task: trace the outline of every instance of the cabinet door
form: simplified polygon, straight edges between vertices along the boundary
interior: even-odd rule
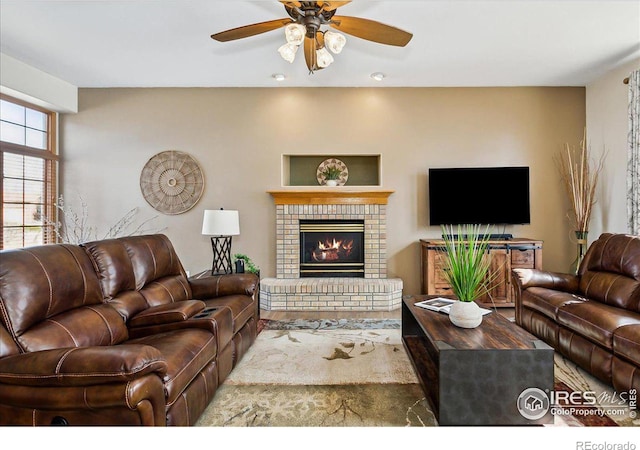
[[[491,258],[489,282],[488,286],[489,290],[488,294],[483,298],[482,303],[491,306],[500,306],[510,302],[510,263],[508,250],[503,248],[490,249],[489,253]]]

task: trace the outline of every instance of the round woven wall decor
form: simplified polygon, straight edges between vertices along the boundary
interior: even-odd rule
[[[324,172],[329,168],[334,168],[339,170],[340,172],[339,178],[336,181],[338,186],[342,186],[346,184],[349,176],[349,172],[347,167],[345,163],[339,159],[335,158],[330,158],[325,160],[318,166],[317,171],[317,180],[320,185],[326,185],[327,180]]]
[[[189,155],[183,152],[170,150],[159,153],[152,157],[145,165],[141,173],[140,182],[141,191],[146,201],[155,209],[165,214],[172,215],[184,213],[193,207],[199,201],[204,189],[204,181],[202,171],[197,161]]]

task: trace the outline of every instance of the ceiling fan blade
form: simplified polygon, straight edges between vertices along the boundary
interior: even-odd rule
[[[293,20],[289,18],[280,19],[257,23],[236,28],[224,31],[211,35],[212,39],[222,42],[225,42],[240,39],[252,36],[274,30],[285,26],[293,22]]]
[[[281,3],[288,7],[302,7],[301,2],[297,1],[290,1],[280,0],[280,4]]]
[[[318,1],[318,3],[321,7],[324,3],[324,8],[322,8],[326,11],[332,11],[349,3],[351,3],[351,0],[347,1],[328,1],[326,2]]]
[[[316,44],[316,40],[305,35],[304,44],[304,50],[305,60],[310,73],[311,73],[318,69],[317,65]]]
[[[413,35],[410,33],[395,27],[371,20],[356,17],[342,16],[334,16],[331,21],[330,26],[345,33],[367,40],[383,44],[403,47],[410,41]]]

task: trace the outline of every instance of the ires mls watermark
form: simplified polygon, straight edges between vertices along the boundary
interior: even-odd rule
[[[631,389],[627,392],[616,393],[603,392],[599,394],[594,391],[570,392],[564,391],[542,390],[538,388],[527,388],[518,396],[517,405],[518,410],[523,417],[532,421],[538,420],[550,412],[554,416],[594,416],[623,417],[628,414],[631,419],[637,418],[637,389]]]

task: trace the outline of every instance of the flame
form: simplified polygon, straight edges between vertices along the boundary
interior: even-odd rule
[[[336,261],[348,257],[353,249],[353,240],[348,241],[342,240],[336,240],[334,237],[332,240],[318,241],[317,249],[313,253],[313,259],[317,261]]]

